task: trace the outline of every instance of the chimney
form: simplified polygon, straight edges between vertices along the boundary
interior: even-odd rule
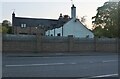
[[[12,26],[14,26],[14,22],[15,14],[13,11],[12,16]]]
[[[74,3],[71,8],[71,18],[76,18],[76,6],[75,8]]]

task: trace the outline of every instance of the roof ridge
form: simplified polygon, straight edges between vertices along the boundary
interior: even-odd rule
[[[44,20],[59,20],[57,19],[53,19],[41,18],[35,18],[23,17],[16,17],[14,18],[26,19],[32,19],[41,20],[39,19]]]

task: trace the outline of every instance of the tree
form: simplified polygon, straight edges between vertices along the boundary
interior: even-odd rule
[[[85,25],[87,24],[85,24],[86,20],[86,17],[88,16],[82,16],[80,19],[81,23]]]
[[[99,38],[103,35],[104,31],[101,27],[97,27],[93,30],[95,37],[99,37]]]
[[[97,31],[101,31],[95,35],[97,36],[98,35],[99,36],[100,35],[104,37],[118,37],[118,2],[105,2],[103,6],[99,7],[98,7],[96,16],[92,17],[93,21],[94,19],[93,24],[93,32],[97,33],[95,32]],[[101,32],[103,33],[100,33]]]
[[[2,25],[3,26],[7,26],[5,27],[10,26],[11,26],[11,22],[7,20],[3,20]]]
[[[2,33],[8,33],[8,34],[12,33],[12,29],[11,22],[7,20],[3,20],[2,25]]]
[[[120,21],[119,23],[120,19],[120,0],[118,3],[118,36],[120,39]]]
[[[0,23],[0,33],[2,33],[2,25]]]

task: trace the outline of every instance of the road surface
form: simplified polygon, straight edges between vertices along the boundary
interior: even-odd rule
[[[110,76],[114,76],[118,75],[118,56],[116,55],[103,55],[89,56],[85,55],[87,56],[58,56],[48,57],[50,56],[44,57],[5,57],[4,55],[3,60],[3,77],[89,77]]]

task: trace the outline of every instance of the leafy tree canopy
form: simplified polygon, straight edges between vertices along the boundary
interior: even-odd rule
[[[0,32],[4,34],[7,33],[9,34],[13,32],[12,31],[11,22],[7,20],[3,20],[2,24],[0,26]]]
[[[95,35],[95,36],[102,37],[114,37],[112,38],[118,37],[118,2],[105,2],[103,6],[99,7],[98,7],[96,16],[92,17],[93,21],[93,31]]]

